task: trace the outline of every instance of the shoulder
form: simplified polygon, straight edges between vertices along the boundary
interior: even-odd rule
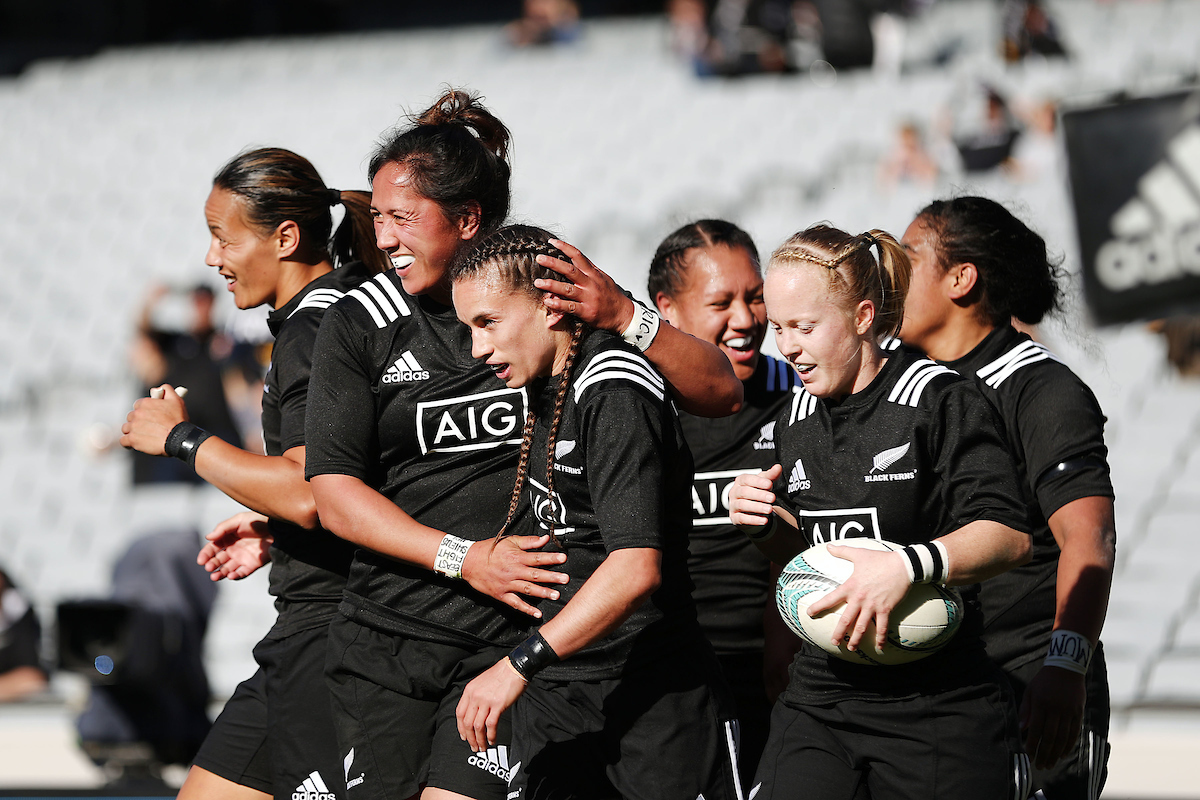
[[[600,332],[592,332],[582,349],[580,361],[570,391],[576,404],[582,405],[592,398],[610,392],[634,393],[660,403],[666,398],[666,388],[664,380],[640,351],[613,335]]]
[[[393,273],[389,270],[361,283],[357,287],[344,291],[344,296],[334,302],[332,312],[356,326],[370,331],[384,329],[411,316],[418,307],[415,301],[405,293]]]

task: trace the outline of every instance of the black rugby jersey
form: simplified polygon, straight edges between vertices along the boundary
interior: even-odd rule
[[[1046,348],[1006,324],[990,333],[975,349],[961,359],[946,364],[974,380],[984,395],[1000,412],[1022,487],[1028,490],[1034,550],[1030,563],[984,582],[980,593],[988,654],[1008,671],[1045,655],[1056,612],[1056,571],[1060,552],[1046,520],[1066,503],[1089,496],[1113,497],[1103,433],[1105,418],[1091,390]],[[1066,464],[1071,468],[1059,471],[1059,464]]]
[[[801,389],[780,416],[774,432],[783,473],[776,487],[777,499],[797,517],[809,545],[857,537],[878,538],[902,544],[928,542],[980,519],[1028,531],[1025,509],[1012,462],[993,410],[970,381],[908,348],[892,351],[880,372],[867,388],[838,402],[817,399]],[[967,610],[959,633],[940,652],[908,665],[882,667],[844,662],[805,642],[796,657],[785,697],[793,703],[825,704],[848,698],[874,699],[913,696],[923,690],[939,691],[980,679],[991,672],[983,647],[976,586],[959,588]]]
[[[321,321],[327,308],[370,276],[362,262],[352,262],[313,280],[281,307],[268,314],[268,325],[275,338],[271,364],[265,375],[262,402],[262,423],[265,454],[278,457],[291,448],[304,445],[304,427],[313,348]],[[326,530],[305,530],[284,520],[272,519],[267,524],[275,540],[271,550],[270,591],[275,597],[279,616],[270,636],[279,637],[328,623],[345,588],[353,547]]]
[[[729,491],[738,474],[762,471],[777,463],[774,438],[775,419],[790,400],[799,378],[787,363],[763,354],[752,376],[744,382],[744,405],[736,414],[721,418],[707,418],[679,412],[683,433],[693,455],[696,470],[692,486],[692,527],[689,543],[689,571],[695,587],[693,593],[701,628],[718,654],[761,652],[764,646],[763,611],[774,595],[769,560],[729,519]]]
[[[470,329],[457,320],[453,308],[405,293],[400,280],[391,269],[350,292],[327,312],[315,347],[306,428],[306,475],[343,474],[363,480],[421,523],[472,541],[494,537],[505,519],[527,405],[525,389],[507,389],[490,368],[470,356]],[[363,624],[386,632],[468,647],[519,643],[533,619],[477,592],[467,584],[359,548],[351,568],[341,613]]]
[[[690,527],[689,484],[693,463],[664,381],[640,352],[611,333],[593,331],[585,338],[573,368],[555,446],[554,502],[548,501],[546,449],[559,378],[538,382],[533,400],[536,419],[523,505],[532,506],[538,532],[546,531],[554,518],[556,539],[546,549],[567,552],[565,570],[570,576],[557,601],[539,601],[546,621],[553,618],[597,569],[608,553],[625,548],[654,548],[662,551],[661,587],[619,627],[603,639],[538,673],[545,680],[597,680],[617,677],[629,665],[641,664],[667,652],[704,645],[695,616],[687,570],[687,540]]]

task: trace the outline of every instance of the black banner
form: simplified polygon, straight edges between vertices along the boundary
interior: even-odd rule
[[[1062,118],[1083,268],[1083,284],[1086,301],[1098,324],[1110,324],[1200,312],[1200,91],[1193,90],[1152,97],[1123,100],[1065,112]]]

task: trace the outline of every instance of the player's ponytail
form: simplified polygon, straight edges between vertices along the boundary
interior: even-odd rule
[[[1050,259],[1044,240],[1000,204],[983,197],[963,196],[947,200],[933,201],[917,215],[917,223],[932,234],[932,244],[941,268],[947,270],[954,265],[969,263],[976,267],[980,291],[976,300],[980,317],[994,325],[1005,324],[1012,316],[1028,324],[1038,324],[1048,313],[1062,309],[1062,295],[1060,280],[1062,276],[1061,259]]]
[[[893,335],[898,332],[903,319],[904,304],[911,281],[911,263],[903,248],[890,233],[877,229],[855,236],[825,224],[817,224],[791,236],[772,255],[767,270],[804,265],[822,268],[828,277],[830,292],[852,308],[864,301],[871,301],[876,309],[873,331],[876,336]]]
[[[510,199],[510,170],[508,159],[511,136],[503,123],[482,105],[478,96],[459,90],[449,90],[431,106],[409,120],[411,124],[391,131],[377,146],[370,160],[368,172],[372,181],[384,166],[395,162],[407,171],[411,185],[418,194],[437,203],[447,219],[458,220],[478,210],[480,231],[485,234],[501,226],[508,214]]]
[[[387,268],[387,260],[377,247],[369,212],[369,196],[366,192],[339,191],[327,187],[311,162],[294,152],[281,148],[260,148],[239,154],[223,166],[214,177],[213,185],[238,197],[244,222],[261,236],[269,235],[286,221],[294,222],[300,230],[302,247],[308,257],[319,260],[332,259],[339,265],[353,259],[363,260],[375,273]],[[331,235],[332,223],[331,207],[340,203],[345,204],[347,213],[336,233]]]

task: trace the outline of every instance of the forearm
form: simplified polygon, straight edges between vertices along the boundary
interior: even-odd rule
[[[357,478],[343,475],[318,475],[311,480],[312,491],[324,527],[345,540],[393,559],[427,569],[432,570],[444,533],[419,523],[387,498]]]
[[[728,416],[739,410],[743,402],[743,384],[737,378],[727,357],[716,347],[679,330],[663,320],[657,334],[644,353],[671,386],[673,396],[682,410],[699,416],[712,417]]]
[[[1088,497],[1069,503],[1051,516],[1050,526],[1061,549],[1057,573],[1055,628],[1076,632],[1087,637],[1094,645],[1099,639],[1106,613],[1115,559],[1115,528],[1112,499],[1105,497]]]
[[[5,673],[0,675],[0,702],[6,702],[13,701],[42,690],[47,686],[47,679],[45,673],[36,667],[28,666],[15,668]]]
[[[948,585],[956,586],[973,584],[1002,573],[1028,562],[1031,552],[1031,536],[999,523],[987,520],[979,520],[968,524],[938,539],[946,547],[949,564]]]
[[[659,586],[661,579],[661,552],[650,548],[619,549],[608,555],[599,568],[589,577],[576,594],[555,617],[540,628],[540,632],[560,659],[564,659],[609,634],[642,605]]]
[[[214,436],[205,440],[196,451],[195,469],[199,476],[241,504],[268,517],[286,520],[307,529],[316,529],[320,523],[311,487],[304,479],[303,448],[295,448],[283,456],[276,457],[259,455],[245,451]],[[293,456],[299,451],[298,460]]]

